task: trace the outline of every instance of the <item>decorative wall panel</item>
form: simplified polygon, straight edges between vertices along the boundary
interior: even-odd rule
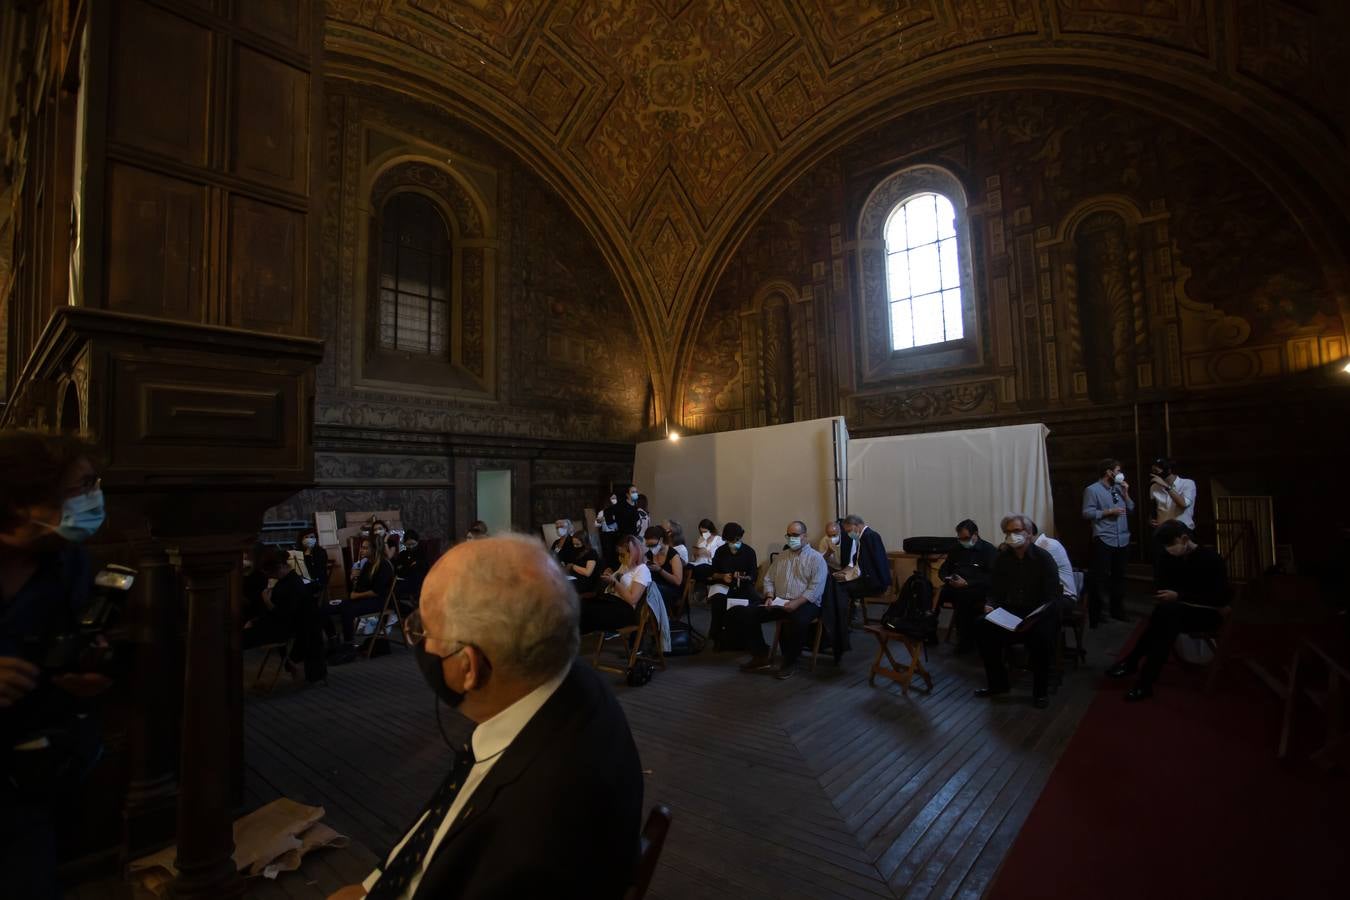
[[[127,165],[112,164],[109,168],[107,243],[109,252],[106,293],[109,308],[187,321],[205,320],[203,274],[206,191],[202,186]]]

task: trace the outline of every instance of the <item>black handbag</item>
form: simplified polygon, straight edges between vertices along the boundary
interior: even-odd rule
[[[933,605],[934,593],[932,584],[924,574],[916,572],[907,579],[901,588],[897,600],[892,603],[882,615],[881,624],[883,628],[929,643],[936,640],[938,632],[938,612]]]

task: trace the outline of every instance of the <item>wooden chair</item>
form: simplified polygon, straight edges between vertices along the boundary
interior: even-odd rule
[[[1084,645],[1084,631],[1086,620],[1083,593],[1085,577],[1082,571],[1074,570],[1077,597],[1073,610],[1069,613],[1062,615],[1061,628],[1058,641],[1056,663],[1058,673],[1062,676],[1066,654],[1070,649],[1067,644],[1066,631],[1073,634],[1075,640],[1072,652],[1075,668],[1086,663],[1086,651]]]
[[[878,643],[878,650],[869,674],[869,685],[874,685],[876,676],[881,675],[892,680],[901,685],[903,695],[907,696],[914,677],[921,676],[927,684],[927,691],[931,692],[933,683],[931,676],[921,661],[924,650],[921,640],[875,625],[867,625],[864,630],[873,635]],[[904,645],[910,656],[908,664],[902,667],[892,654],[889,645],[893,640]],[[886,666],[881,663],[884,655],[891,665]]]
[[[274,688],[276,683],[290,658],[294,644],[294,639],[283,642],[260,645],[266,651],[254,679],[253,688],[257,693],[270,693]],[[262,686],[263,674],[274,652],[279,654],[276,669],[270,681],[264,689]]]
[[[377,642],[382,640],[391,643],[397,643],[408,648],[409,642],[401,624],[406,620],[407,612],[403,604],[397,597],[398,579],[395,578],[386,597],[381,611],[376,620],[376,627],[368,642],[365,655],[368,660],[373,654]],[[390,634],[391,616],[395,616],[400,626]]]
[[[662,804],[657,804],[650,812],[639,839],[639,858],[634,870],[633,882],[624,896],[624,900],[643,900],[649,887],[661,854],[666,836],[671,826],[672,814],[669,808]]]
[[[627,639],[630,643],[625,667],[619,667],[601,662],[600,657],[606,638],[606,631],[592,632],[597,638],[591,661],[595,669],[625,675],[635,664],[644,639],[650,630],[653,634],[655,649],[655,664],[662,670],[666,669],[660,634],[655,632],[659,627],[644,597],[642,601],[637,624],[632,626],[625,626],[616,630],[614,639]]]
[[[814,635],[811,645],[811,656],[810,671],[814,673],[819,655],[823,634],[823,616],[818,615],[812,624]],[[780,643],[781,630],[784,620],[779,619],[775,623],[774,633],[769,656],[770,660],[774,659],[777,654]]]

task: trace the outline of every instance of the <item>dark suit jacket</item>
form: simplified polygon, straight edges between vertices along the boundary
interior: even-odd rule
[[[414,894],[417,900],[436,898],[523,900],[536,897],[620,900],[629,885],[637,857],[643,802],[643,782],[638,755],[624,713],[607,685],[586,663],[576,663],[559,687],[492,767],[439,847]]]
[[[858,559],[861,576],[874,585],[879,593],[888,589],[892,582],[891,570],[885,547],[881,537],[873,528],[867,527],[862,536]],[[845,530],[841,536],[840,549],[840,557],[841,565],[847,564],[852,554],[853,540]]]

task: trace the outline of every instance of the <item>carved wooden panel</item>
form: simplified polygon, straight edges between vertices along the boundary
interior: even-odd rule
[[[152,356],[126,352],[112,354],[109,373],[120,388],[112,399],[109,457],[120,472],[141,471],[160,477],[204,471],[250,473],[270,481],[280,471],[306,470],[308,462],[298,456],[309,452],[302,439],[308,428],[303,379],[245,357],[194,357],[165,353]]]
[[[303,332],[305,319],[306,247],[305,218],[301,213],[235,195],[231,198],[228,255],[229,278],[227,323],[235,326],[273,332]]]
[[[201,26],[138,0],[118,3],[111,63],[112,84],[109,93],[109,135],[113,140],[169,156],[177,161],[194,165],[206,165],[208,148],[208,113],[210,101],[212,58],[211,32]]]
[[[204,320],[202,283],[205,189],[199,185],[122,164],[112,164],[109,171],[107,240],[108,254],[106,293],[108,308],[187,321]]]
[[[234,56],[234,89],[232,93],[231,140],[232,149],[230,167],[234,174],[280,189],[302,194],[308,191],[309,109],[309,75],[279,60],[237,44]]]
[[[310,7],[308,3],[298,3],[293,0],[235,0],[235,19],[241,26],[269,39],[303,52],[308,50],[311,37]]]

